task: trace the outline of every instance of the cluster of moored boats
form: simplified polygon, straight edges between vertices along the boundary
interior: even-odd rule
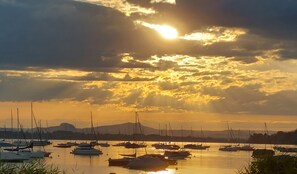
[[[131,169],[144,170],[149,170],[153,171],[166,169],[170,165],[176,165],[179,160],[190,158],[192,154],[186,149],[197,150],[208,150],[211,146],[195,143],[186,144],[182,147],[173,143],[156,143],[151,145],[154,149],[162,150],[162,153],[155,153],[151,154],[147,153],[145,155],[137,156],[136,149],[134,154],[119,154],[120,158],[109,158],[108,160],[109,166],[119,166]],[[48,140],[36,141],[31,141],[26,144],[22,141],[10,143],[0,139],[0,161],[9,162],[22,162],[34,158],[40,158],[49,157],[51,153],[44,150],[33,150],[33,146],[45,146],[51,144]],[[98,156],[103,154],[103,153],[98,146],[103,147],[109,147],[110,143],[100,143],[96,141],[88,143],[78,143],[74,142],[60,143],[52,146],[58,148],[68,148],[75,147],[70,153],[74,155],[93,156]],[[275,155],[275,151],[292,153],[290,152],[297,152],[297,148],[291,148],[280,146],[274,146],[273,149],[257,149],[250,145],[246,144],[247,145],[229,145],[220,147],[219,150],[228,152],[243,151],[253,151],[252,156],[256,158],[260,157],[271,156]],[[120,142],[111,146],[120,146],[124,148],[131,149],[146,148],[147,144],[143,143],[129,142]]]
[[[146,154],[138,157],[136,153],[132,154],[120,154],[121,158],[115,158],[113,159],[111,158],[107,161],[109,162],[109,166],[118,166],[125,167],[130,169],[145,170],[161,170],[166,168],[170,165],[176,165],[178,160],[189,158],[192,155],[189,151],[182,149],[177,145],[169,143],[158,143],[151,145],[156,149],[160,149],[164,150],[163,154]],[[121,146],[127,148],[143,148],[147,147],[147,145],[143,143],[142,143],[121,142],[112,146]]]
[[[46,140],[40,141],[36,141],[36,140],[28,142],[28,143],[18,141],[12,142],[14,143],[9,143],[4,140],[1,140],[0,143],[0,161],[5,162],[21,162],[34,158],[40,158],[49,157],[51,153],[44,150],[33,150],[33,147],[36,146],[43,146],[48,145],[51,143],[48,141],[44,141]]]

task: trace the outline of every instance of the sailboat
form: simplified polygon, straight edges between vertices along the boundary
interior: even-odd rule
[[[15,145],[6,141],[6,125],[4,125],[5,129],[5,136],[3,138],[5,139],[1,139],[0,142],[0,148],[1,148],[5,147],[3,148],[12,147]],[[13,123],[12,114],[12,110],[11,113],[11,125],[12,123],[11,130],[11,134],[13,131]]]
[[[139,116],[137,112],[135,112],[135,124],[133,136],[134,138],[137,135],[142,135],[143,133],[143,132],[140,122]],[[124,146],[126,148],[144,148],[148,146],[144,143],[128,142],[126,142]],[[138,131],[139,128],[139,133]]]
[[[204,145],[202,143],[200,144],[188,144],[184,145],[184,148],[187,149],[202,150],[208,150],[206,149],[210,148],[210,146]],[[205,138],[203,131],[201,126],[201,135],[204,140]]]
[[[125,157],[121,158],[115,159],[109,159],[108,161],[110,166],[121,166],[126,167],[130,169],[142,170],[149,171],[155,171],[162,170],[167,168],[169,164],[176,164],[176,161],[166,159],[164,155],[158,154],[147,154],[140,156],[137,157],[136,151],[134,154],[120,154]],[[134,135],[135,133],[136,135],[138,127],[140,129],[140,133],[143,133],[141,127],[138,115],[136,111],[135,116],[135,124]],[[137,148],[142,147],[146,148],[146,145],[139,144],[137,143],[133,143],[138,146],[137,147]]]
[[[265,144],[265,148],[263,149],[255,149],[252,154],[252,157],[255,158],[262,158],[267,157],[274,156],[275,153],[274,150],[270,149],[266,149],[266,142]],[[269,133],[267,128],[267,124],[265,122],[265,132],[264,136],[265,134],[269,139]]]
[[[184,159],[188,158],[191,154],[190,152],[184,149],[176,149],[178,150],[172,149],[167,149],[169,150],[165,150],[163,155],[168,159],[175,160]],[[171,135],[173,138],[173,133],[170,125],[169,123],[169,127],[171,131]],[[182,135],[183,137],[183,131],[181,131]]]
[[[241,151],[253,151],[256,149],[252,146],[250,145],[252,144],[245,144],[239,147],[240,152]],[[249,134],[250,136],[250,132],[249,130]]]
[[[80,155],[93,156],[97,156],[103,154],[101,150],[93,148],[95,144],[91,142],[91,143],[87,144],[89,143],[85,143],[79,144],[74,150],[73,149],[71,153],[75,155]],[[97,139],[98,141],[96,134],[93,124],[93,120],[92,111],[91,113],[91,129],[96,138],[96,139],[95,143],[97,143]]]
[[[16,149],[12,146],[9,146],[9,148],[2,150],[4,149],[0,148],[0,162],[22,162],[26,160],[29,160],[30,158],[30,154],[26,154],[22,153],[18,150],[13,150]],[[11,128],[13,131],[13,123],[12,110],[11,113],[11,117],[12,123],[10,124],[12,124]]]
[[[230,152],[234,152],[239,151],[239,145],[233,145],[231,142],[231,144],[223,146],[222,146],[218,149],[221,151]],[[234,136],[232,128],[231,130],[230,128],[228,123],[227,122],[228,131],[230,139],[228,139],[232,142],[233,142]]]
[[[43,146],[41,147],[46,146],[52,144],[49,140],[45,139],[42,139],[42,135],[41,122],[39,124],[37,123],[36,118],[33,111],[33,104],[31,101],[31,143],[33,143],[33,146]],[[39,138],[38,139],[38,140],[33,139],[34,132],[33,128],[33,124],[35,124],[37,133]]]
[[[129,142],[124,142],[113,145],[114,146],[123,146],[126,148],[131,148],[135,149],[135,153],[131,154],[119,154],[124,157],[120,158],[114,158],[116,159],[109,158],[108,163],[109,161],[109,166],[118,166],[127,167],[129,166],[127,165],[132,165],[128,167],[130,168],[137,168],[138,164],[135,163],[135,160],[139,161],[139,157],[137,157],[136,149],[141,148],[145,148],[148,146],[143,143]],[[133,139],[135,139],[135,135],[137,135],[139,129],[140,134],[143,134],[138,114],[139,113],[135,112],[135,124],[133,132]]]
[[[153,144],[152,143],[152,147],[156,148],[154,149],[170,150],[179,150],[180,148],[181,147],[175,144],[172,144],[170,140],[169,139],[167,129],[167,125],[166,123],[166,127],[165,129],[167,142],[161,142]],[[173,134],[171,130],[171,134],[173,137]],[[171,128],[170,124],[169,122],[169,127]]]
[[[32,137],[31,142],[26,145],[28,146],[24,148],[20,151],[25,154],[29,154],[30,156],[30,158],[39,158],[50,157],[48,156],[52,153],[45,151],[44,147],[43,150],[36,150],[34,151],[33,147],[34,149],[33,132],[33,121],[34,119],[36,124],[36,122],[35,117],[33,111],[33,105],[31,102],[31,131]],[[23,132],[23,128],[18,119],[18,124],[20,128],[21,132]],[[25,136],[24,138],[26,139]],[[41,138],[40,139],[41,141]]]
[[[14,145],[5,141],[6,140],[0,140],[0,148],[5,147],[5,148],[8,147],[13,147]]]
[[[30,154],[26,154],[12,151],[3,151],[0,147],[0,162],[21,162],[31,159]]]

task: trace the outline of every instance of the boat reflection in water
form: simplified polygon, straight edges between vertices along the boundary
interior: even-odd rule
[[[168,159],[165,155],[157,154],[148,154],[137,157],[125,157],[117,159],[111,159],[111,158],[108,160],[109,164],[109,166],[119,166],[131,169],[139,170],[152,171],[157,171],[166,169],[169,165],[176,165],[177,163],[177,161],[176,160]]]

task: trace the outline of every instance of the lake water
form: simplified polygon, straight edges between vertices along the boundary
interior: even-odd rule
[[[120,154],[130,154],[134,153],[134,149],[127,149],[123,147],[118,147],[112,146],[99,148],[103,151],[103,155],[90,157],[82,156],[76,156],[70,153],[73,148],[56,148],[52,146],[67,141],[53,141],[53,145],[47,146],[44,148],[48,151],[52,152],[51,158],[46,159],[49,164],[57,165],[61,169],[65,170],[67,174],[108,174],[112,173],[121,174],[147,174],[145,173],[154,174],[152,173],[161,174],[231,174],[235,174],[252,160],[251,155],[252,152],[246,152],[242,151],[236,152],[224,152],[218,150],[221,145],[225,145],[227,144],[215,143],[206,143],[211,146],[209,150],[190,150],[192,157],[185,160],[179,160],[177,165],[168,167],[165,171],[155,172],[146,172],[128,169],[120,167],[108,167],[108,158],[120,158]],[[148,153],[162,153],[162,150],[156,150],[150,145],[155,142],[145,142],[149,145],[146,149]],[[145,154],[145,149],[137,149],[137,155]],[[109,141],[108,143],[112,145],[118,143],[117,141]],[[263,148],[265,145],[257,145],[258,148]],[[181,146],[186,143],[175,143]]]

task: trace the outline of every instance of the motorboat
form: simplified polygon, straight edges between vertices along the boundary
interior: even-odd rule
[[[93,156],[97,156],[103,154],[101,150],[97,149],[94,148],[89,146],[90,147],[76,147],[71,153],[75,155],[80,155]]]
[[[72,147],[72,145],[67,143],[60,143],[56,145],[54,145],[54,147],[61,148],[68,148]]]
[[[121,156],[128,157],[134,157],[135,158],[136,157],[136,153],[132,154],[120,154]]]
[[[104,143],[98,143],[99,146],[104,147],[109,147],[111,145],[106,142]]]
[[[74,142],[67,142],[66,144],[70,145],[71,146],[78,146],[78,143]]]
[[[52,144],[49,140],[34,140],[30,141],[33,143],[33,146],[46,146]]]

